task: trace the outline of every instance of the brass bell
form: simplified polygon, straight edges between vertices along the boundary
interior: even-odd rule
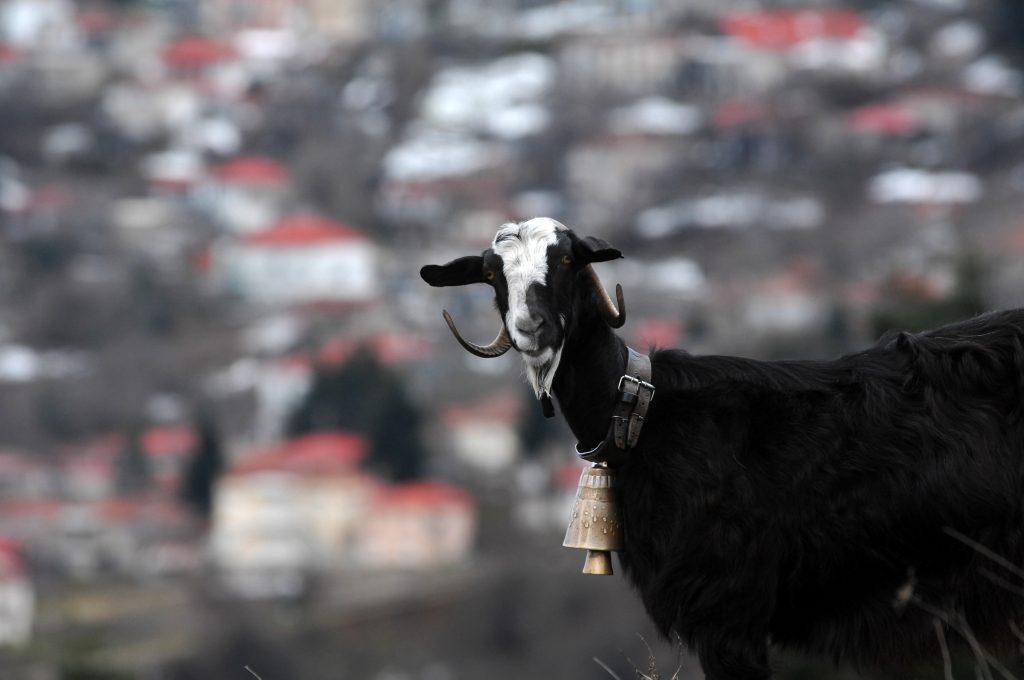
[[[614,475],[608,468],[595,465],[582,471],[569,525],[563,541],[563,547],[584,549],[588,551],[583,570],[584,574],[609,575],[613,573],[610,551],[623,549],[621,525],[613,493]]]

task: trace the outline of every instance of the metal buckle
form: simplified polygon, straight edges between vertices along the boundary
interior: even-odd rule
[[[647,389],[653,394],[655,387],[650,383],[633,376],[627,374],[622,376],[621,376],[617,388],[620,393],[625,393],[624,386],[624,382],[629,382],[635,385],[636,389],[630,394],[638,395],[641,389]]]

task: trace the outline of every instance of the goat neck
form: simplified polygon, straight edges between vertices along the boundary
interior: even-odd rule
[[[603,441],[607,434],[616,397],[618,381],[625,371],[627,352],[625,344],[598,314],[594,305],[584,304],[579,324],[567,338],[560,365],[552,387],[564,415],[581,448],[588,449]]]

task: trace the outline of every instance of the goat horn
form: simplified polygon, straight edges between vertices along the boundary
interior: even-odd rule
[[[444,309],[443,317],[448,326],[455,338],[462,347],[472,354],[484,358],[494,358],[503,355],[513,346],[506,330],[503,325],[499,333],[491,343],[485,346],[477,345],[464,339],[459,332],[454,322],[448,312]]]
[[[610,298],[592,265],[588,264],[584,270],[599,298],[600,311],[607,324],[613,328],[619,328],[625,323],[626,313],[622,288],[620,284],[616,284],[616,291],[617,306]]]

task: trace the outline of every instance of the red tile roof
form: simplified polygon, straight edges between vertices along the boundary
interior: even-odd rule
[[[8,45],[4,44],[0,44],[0,63],[17,61],[21,55],[19,51]]]
[[[859,133],[898,136],[903,136],[915,133],[920,128],[920,121],[911,109],[902,106],[881,104],[864,106],[854,110],[848,115],[848,123],[853,130]]]
[[[108,521],[124,523],[142,521],[149,523],[173,523],[183,521],[186,517],[185,511],[178,503],[170,502],[151,497],[134,498],[122,497],[115,497],[94,502],[84,507],[91,515]]]
[[[432,354],[433,347],[429,340],[421,336],[407,333],[391,332],[383,332],[367,337],[339,337],[329,338],[320,345],[316,358],[318,363],[325,366],[339,366],[345,364],[360,347],[369,348],[380,363],[391,365],[427,360]]]
[[[57,499],[49,497],[37,498],[12,499],[0,501],[0,515],[7,519],[18,518],[36,518],[51,519],[56,518],[62,506]]]
[[[411,362],[422,361],[431,357],[433,348],[429,340],[423,337],[406,333],[392,332],[384,332],[374,336],[370,342],[379,359],[386,364],[397,364]]]
[[[22,578],[25,574],[25,566],[22,556],[22,547],[21,542],[13,539],[0,538],[0,578]]]
[[[653,346],[664,348],[678,347],[682,337],[682,328],[679,321],[666,319],[649,318],[640,320],[636,327],[634,334],[634,347],[645,348]]]
[[[191,452],[197,444],[197,438],[195,432],[190,426],[159,426],[147,429],[141,436],[141,444],[144,451],[151,456],[158,456],[179,455]]]
[[[358,240],[366,240],[365,236],[353,228],[321,216],[305,214],[288,216],[268,229],[245,237],[244,242],[249,245],[282,247],[297,246],[306,246],[334,242]]]
[[[759,122],[769,117],[769,109],[762,103],[757,101],[743,100],[730,100],[721,104],[713,115],[714,126],[721,128],[732,128]]]
[[[552,477],[558,489],[565,490],[571,490],[577,488],[582,471],[589,466],[576,462],[571,462],[560,466],[554,470]]]
[[[522,407],[522,401],[517,392],[510,391],[496,394],[483,399],[450,407],[443,415],[443,420],[448,427],[456,427],[462,424],[478,421],[495,421],[509,423],[515,422],[519,417]]]
[[[213,170],[214,176],[220,181],[224,183],[266,188],[281,186],[289,180],[289,172],[283,165],[272,159],[258,156],[236,158],[216,166]]]
[[[445,483],[428,481],[396,485],[382,488],[375,499],[375,504],[392,508],[411,509],[420,509],[446,507],[458,507],[463,508],[472,506],[473,500],[469,493],[462,489]]]
[[[326,432],[306,435],[283,442],[243,458],[232,470],[232,474],[244,474],[260,472],[279,471],[310,475],[335,474],[348,474],[354,472],[367,454],[367,442],[362,436],[346,432]]]
[[[104,519],[114,521],[124,521],[134,519],[141,515],[145,507],[145,501],[140,499],[128,498],[111,498],[94,503],[92,509],[96,514]]]
[[[21,451],[11,450],[0,450],[0,476],[10,476],[26,474],[34,470],[46,470],[46,465],[44,460]]]
[[[233,59],[238,55],[233,46],[224,42],[200,36],[192,36],[178,39],[168,44],[164,49],[163,56],[166,63],[172,67],[184,69],[194,69]]]
[[[125,439],[123,434],[119,432],[110,432],[105,434],[96,436],[84,442],[65,446],[60,449],[61,457],[68,461],[73,461],[79,459],[113,459],[123,451],[125,444]]]
[[[92,35],[107,33],[116,28],[118,21],[117,16],[111,12],[95,8],[80,10],[76,17],[76,22],[87,34]]]
[[[785,50],[795,47],[804,42],[815,39],[846,40],[853,38],[864,28],[864,20],[854,11],[838,9],[827,9],[819,10],[807,9],[801,10],[741,11],[727,13],[719,22],[720,29],[726,34],[753,47],[762,49]]]

